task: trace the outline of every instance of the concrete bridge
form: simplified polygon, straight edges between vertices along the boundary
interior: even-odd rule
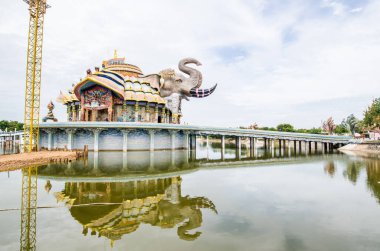
[[[196,150],[197,140],[203,140],[208,146],[210,143],[210,138],[220,141],[223,155],[226,145],[226,141],[233,142],[236,149],[236,155],[241,156],[242,144],[246,144],[252,154],[256,151],[259,146],[269,150],[278,147],[282,149],[290,148],[302,150],[306,152],[316,148],[326,152],[335,148],[349,143],[352,138],[346,136],[324,135],[297,133],[267,131],[244,129],[187,125],[151,123],[121,122],[53,122],[51,123],[41,123],[40,128],[40,133],[41,137],[40,142],[41,147],[49,149],[60,148],[66,148],[70,150],[79,149],[83,149],[84,145],[88,145],[90,150],[96,151],[111,150],[129,151],[134,150],[168,150],[183,149]]]
[[[22,131],[12,131],[8,132],[4,131],[1,131],[0,134],[0,143],[10,142],[15,143],[22,143],[23,137],[24,132]]]

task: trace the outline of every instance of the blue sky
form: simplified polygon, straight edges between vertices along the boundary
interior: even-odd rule
[[[203,64],[199,69],[203,72],[205,89],[218,82],[218,88],[213,95],[205,99],[195,99],[183,103],[184,123],[226,126],[248,125],[255,122],[261,126],[274,126],[282,122],[293,123],[297,128],[319,126],[322,121],[331,115],[338,122],[353,112],[358,118],[373,99],[379,96],[380,34],[380,2],[373,0],[358,1],[350,0],[294,0],[282,1],[256,0],[217,1],[187,0],[182,1],[166,0],[159,1],[149,0],[134,1],[124,0],[103,1],[91,0],[76,1],[72,0],[58,1],[50,1],[51,7],[46,15],[45,26],[41,116],[45,115],[47,102],[56,98],[60,90],[66,90],[84,76],[86,69],[101,65],[102,60],[112,57],[114,49],[130,63],[138,65],[145,74],[156,73],[165,68],[176,68],[179,60],[188,56],[197,58]],[[0,0],[4,7],[0,11],[0,88],[0,119],[22,120],[24,91],[28,18],[27,7],[23,1]],[[55,112],[60,120],[65,120],[65,107],[57,103]]]

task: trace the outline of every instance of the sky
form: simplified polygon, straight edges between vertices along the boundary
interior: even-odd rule
[[[260,126],[275,126],[281,123],[291,123],[297,128],[319,127],[322,121],[332,116],[337,123],[352,113],[359,118],[363,118],[363,112],[374,99],[380,96],[380,1],[374,0],[206,0],[141,0],[137,1],[123,0],[47,0],[52,7],[48,9],[45,17],[41,98],[41,117],[47,114],[47,103],[51,100],[57,104],[54,112],[60,121],[66,121],[66,107],[55,102],[60,90],[65,91],[85,76],[86,69],[101,65],[102,60],[112,58],[114,50],[129,63],[139,66],[145,74],[158,73],[161,69],[172,68],[177,69],[178,62],[185,57],[194,57],[203,63],[198,69],[203,73],[203,89],[218,83],[218,87],[214,94],[204,99],[193,99],[183,102],[183,123],[214,126],[247,126],[255,122]],[[0,16],[0,119],[23,121],[27,37],[29,20],[27,5],[21,0],[1,0]]]

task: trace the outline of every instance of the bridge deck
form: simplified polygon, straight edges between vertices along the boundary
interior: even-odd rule
[[[310,134],[300,133],[284,132],[268,131],[244,129],[221,127],[200,126],[192,125],[165,124],[155,123],[118,122],[117,122],[56,122],[52,123],[40,123],[40,129],[47,129],[51,128],[62,129],[72,128],[81,129],[104,128],[123,129],[134,129],[157,130],[176,130],[187,131],[193,134],[204,135],[216,135],[231,136],[248,137],[289,140],[312,141],[347,144],[352,138],[348,136],[326,135]]]

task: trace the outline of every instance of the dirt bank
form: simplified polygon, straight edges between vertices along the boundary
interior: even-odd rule
[[[3,171],[15,170],[32,165],[46,164],[53,160],[55,161],[64,160],[73,160],[77,158],[77,153],[70,151],[39,151],[41,152],[24,153],[18,154],[4,155],[0,155],[0,172]]]
[[[344,153],[346,153],[350,155],[354,155],[370,157],[379,157],[380,155],[380,144],[376,143],[360,143],[356,144],[349,144],[342,147],[338,149],[340,151]]]

